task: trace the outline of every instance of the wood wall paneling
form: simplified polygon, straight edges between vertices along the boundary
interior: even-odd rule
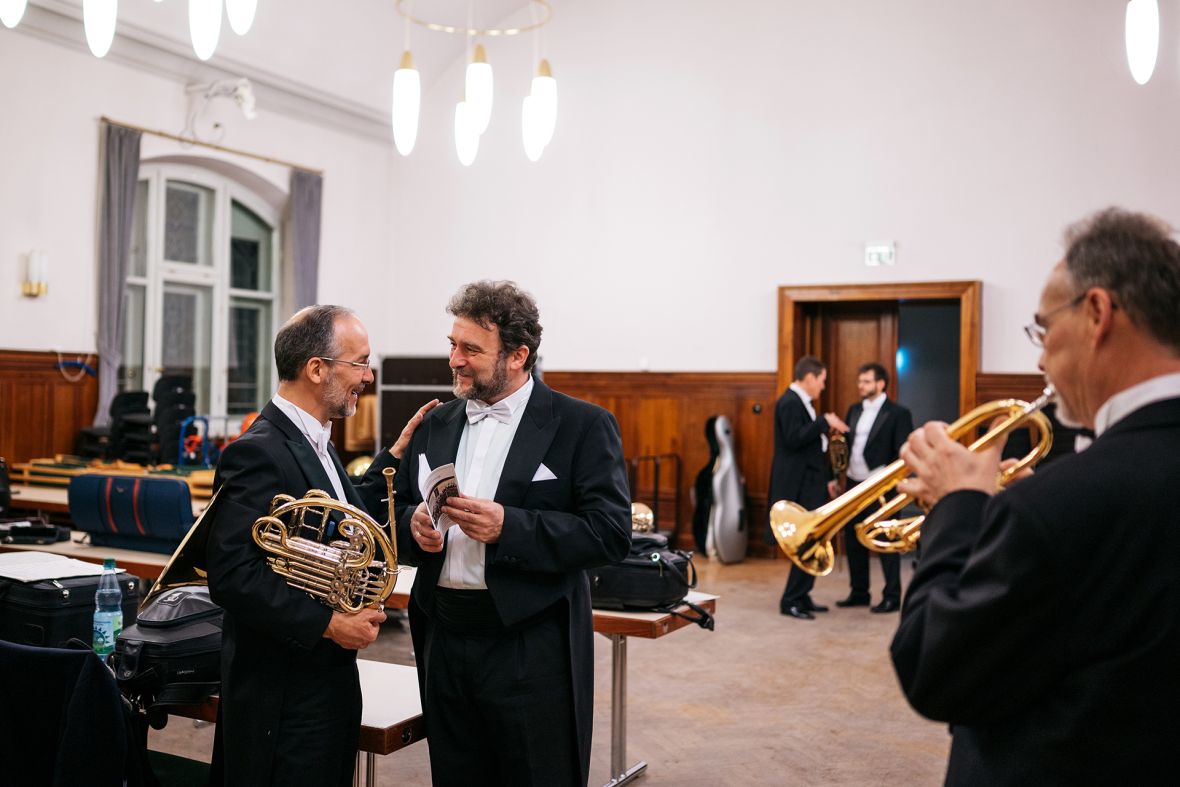
[[[92,423],[98,396],[97,378],[86,375],[76,382],[69,382],[57,368],[59,357],[56,352],[37,352],[10,350],[0,350],[0,453],[10,464],[61,453],[73,453],[77,431]],[[67,353],[63,357],[72,358],[85,354]],[[90,364],[97,368],[97,360]]]
[[[693,510],[690,493],[696,476],[710,458],[704,429],[709,416],[725,414],[734,426],[736,461],[746,480],[747,523],[750,529],[751,554],[774,554],[762,541],[766,525],[769,472],[773,441],[773,415],[776,396],[774,373],[610,373],[546,371],[545,382],[554,389],[598,405],[612,412],[619,422],[626,457],[675,453],[681,457],[680,507],[678,544],[692,549],[691,525]],[[663,513],[672,509],[670,462],[661,468],[661,527],[668,530],[672,526]],[[638,476],[635,498],[650,503],[653,494],[651,466],[645,464]]]

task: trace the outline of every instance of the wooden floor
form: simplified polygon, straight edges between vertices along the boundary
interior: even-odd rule
[[[866,608],[836,610],[834,601],[848,594],[847,573],[838,571],[818,581],[812,597],[833,609],[810,622],[781,617],[777,605],[787,571],[787,561],[751,560],[731,567],[700,560],[700,590],[720,594],[715,632],[690,627],[658,640],[629,640],[628,760],[646,759],[650,767],[636,785],[690,787],[709,785],[861,785],[876,784],[941,785],[949,743],[946,726],[921,719],[907,705],[897,685],[888,656],[888,645],[897,624],[897,614],[870,614]],[[610,776],[610,642],[596,636],[596,691],[594,741],[590,785],[603,785]],[[430,785],[426,741],[378,760],[378,783],[384,787]],[[149,747],[207,761],[212,741],[212,728],[194,729],[190,721],[174,720],[162,731],[152,731]],[[408,634],[391,622],[364,658],[412,664]],[[874,575],[874,590],[880,589],[880,573]],[[903,566],[903,579],[911,577],[909,565]]]

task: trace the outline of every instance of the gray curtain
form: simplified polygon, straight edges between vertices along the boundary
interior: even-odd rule
[[[292,303],[294,311],[316,303],[317,299],[322,195],[323,180],[321,175],[296,169],[291,171],[290,184],[289,234],[292,265]]]
[[[93,420],[96,427],[109,424],[109,406],[118,389],[118,373],[122,363],[124,330],[125,289],[140,158],[140,132],[104,123],[102,127],[102,196],[99,235],[98,308],[97,349],[100,357],[98,406]]]

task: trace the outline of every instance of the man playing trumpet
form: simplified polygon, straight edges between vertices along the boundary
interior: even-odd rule
[[[921,714],[953,724],[947,784],[1002,784],[1159,783],[1171,761],[1170,749],[1180,730],[1174,710],[1180,703],[1180,525],[1180,319],[1180,248],[1168,227],[1153,217],[1109,209],[1068,230],[1066,257],[1052,269],[1027,335],[1042,350],[1039,366],[1058,393],[1058,419],[1093,429],[1097,438],[1085,452],[1063,458],[996,494],[1000,446],[973,454],[947,436],[944,424],[929,423],[912,434],[900,454],[915,474],[898,487],[934,506],[923,528],[921,561],[906,598],[891,652],[906,697]]]

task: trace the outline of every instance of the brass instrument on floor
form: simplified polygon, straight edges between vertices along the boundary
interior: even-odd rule
[[[834,479],[838,482],[839,488],[843,489],[847,483],[847,471],[850,460],[850,444],[845,434],[833,429],[829,436],[828,458],[831,465]]]
[[[352,614],[366,607],[381,608],[393,590],[398,572],[396,543],[386,536],[381,526],[363,510],[338,500],[320,490],[312,489],[301,500],[281,493],[273,498],[269,515],[257,518],[251,531],[255,543],[268,553],[267,563],[293,587],[302,590],[336,611]],[[392,467],[383,471],[386,479],[390,523],[395,522]],[[325,543],[335,511],[345,516],[335,524],[336,535]]]
[[[835,562],[831,541],[856,515],[875,502],[881,502],[881,508],[856,527],[858,540],[871,550],[882,552],[906,552],[917,545],[924,516],[901,519],[889,519],[911,501],[910,496],[900,493],[886,501],[885,496],[912,472],[903,460],[898,459],[870,476],[867,480],[814,511],[808,511],[790,501],[775,502],[770,513],[771,530],[780,547],[796,566],[814,575],[821,576],[830,573]],[[1031,467],[1048,453],[1052,444],[1052,429],[1047,417],[1040,411],[1053,400],[1054,392],[1051,385],[1045,388],[1041,396],[1032,402],[1010,399],[993,401],[975,408],[947,427],[948,436],[957,441],[975,433],[978,427],[1002,415],[1005,419],[967,447],[972,451],[981,451],[1019,427],[1028,426],[1039,432],[1039,440],[1030,452],[1015,464],[999,473],[999,485],[1004,486],[1025,469]]]

